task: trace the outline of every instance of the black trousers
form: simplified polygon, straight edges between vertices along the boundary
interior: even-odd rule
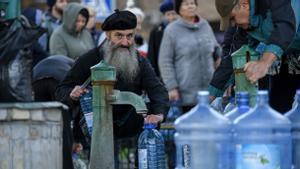
[[[278,75],[270,76],[270,95],[269,93],[270,100],[270,104],[272,108],[283,114],[290,110],[292,106],[294,99],[295,94],[297,89],[300,89],[300,74],[296,74],[292,75],[293,74],[288,74],[288,68],[286,64],[281,65],[280,73]]]

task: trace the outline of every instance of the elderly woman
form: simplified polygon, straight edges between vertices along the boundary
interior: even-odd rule
[[[197,0],[175,0],[175,11],[181,16],[177,20],[169,24],[165,30],[160,48],[159,57],[159,70],[160,68],[162,78],[168,90],[170,101],[176,101],[181,100],[183,111],[186,112],[196,104],[196,95],[198,90],[207,90],[211,78],[215,69],[215,63],[218,59],[219,54],[215,54],[220,52],[220,48],[216,40],[213,32],[210,26],[206,20],[196,14],[197,10]]]
[[[89,17],[89,13],[87,9],[81,5],[77,3],[69,3],[64,10],[63,21],[62,25],[55,30],[51,36],[50,41],[50,55],[64,55],[69,57],[75,59],[95,47],[93,39],[89,31],[85,28],[87,24]]]

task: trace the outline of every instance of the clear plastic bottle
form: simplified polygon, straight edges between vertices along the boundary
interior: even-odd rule
[[[229,159],[231,131],[231,121],[210,107],[209,102],[209,93],[206,91],[199,91],[198,94],[198,104],[191,110],[187,113],[178,118],[175,122],[175,126],[176,132],[175,137],[177,156],[176,162],[177,162],[176,168],[179,169],[183,168],[202,169],[230,169],[230,163]],[[186,161],[188,162],[186,165]]]
[[[160,132],[155,129],[155,125],[148,123],[144,125],[144,130],[140,135],[138,141],[138,157],[139,169],[164,169],[166,168],[165,155],[165,149],[164,140]]]
[[[234,122],[234,131],[235,153],[235,161],[236,169],[291,169],[291,131],[291,123],[288,118],[285,117],[271,108],[269,105],[268,100],[269,100],[267,91],[259,91],[257,97],[257,104],[254,108],[247,113],[237,118]]]
[[[216,98],[212,101],[210,105],[211,105],[212,108],[218,112],[223,113],[224,111],[223,102],[223,98],[222,97],[218,97]]]
[[[224,114],[225,114],[231,111],[236,108],[236,98],[235,97],[231,97],[229,102],[225,107],[223,113]]]
[[[237,92],[236,95],[236,99],[237,105],[234,109],[230,111],[226,114],[225,113],[225,117],[226,117],[233,121],[238,117],[243,114],[249,111],[250,110],[249,103],[249,96],[248,92]]]
[[[293,151],[293,169],[300,169],[300,90],[298,90],[296,94],[295,101],[295,105],[285,116],[289,118],[291,120],[292,124],[292,137],[293,147],[292,145]]]

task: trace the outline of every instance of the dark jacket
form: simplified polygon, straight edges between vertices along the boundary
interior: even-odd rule
[[[142,93],[142,89],[146,91],[150,100],[149,114],[165,114],[168,110],[168,95],[167,91],[163,85],[156,76],[154,71],[149,62],[143,57],[138,57],[139,61],[140,71],[133,84],[130,84],[126,81],[121,78],[117,78],[114,88],[123,91],[128,91],[133,92],[139,95],[143,94]],[[57,88],[56,93],[56,98],[60,101],[66,104],[72,108],[73,106],[78,105],[78,102],[71,100],[69,96],[73,88],[77,85],[82,85],[89,76],[91,75],[90,68],[100,62],[103,58],[103,53],[100,46],[91,50],[87,53],[79,57],[71,69],[68,73],[66,77],[62,82]],[[113,106],[113,115],[114,121],[121,119],[126,116],[128,112],[132,111],[132,106]]]
[[[159,50],[163,35],[164,30],[167,25],[167,23],[166,22],[162,22],[162,23],[155,27],[153,29],[150,34],[149,41],[148,55],[148,59],[149,59],[157,75],[160,76],[160,73],[158,65],[158,60]]]

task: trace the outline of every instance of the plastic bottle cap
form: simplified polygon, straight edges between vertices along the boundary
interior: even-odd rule
[[[259,90],[258,93],[260,95],[268,95],[268,91],[266,90]]]
[[[144,129],[154,129],[156,127],[155,124],[151,123],[145,123],[144,125]]]
[[[204,95],[209,95],[209,92],[207,91],[199,91],[198,94],[199,95],[203,96]]]

